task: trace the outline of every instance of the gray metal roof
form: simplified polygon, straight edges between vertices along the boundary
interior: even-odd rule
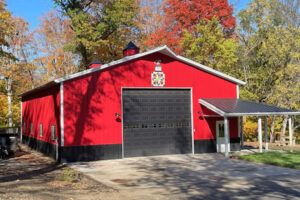
[[[238,99],[199,99],[199,103],[213,111],[222,116],[240,116],[251,115],[256,116],[277,115],[300,115],[300,112],[298,111],[282,108],[270,105],[259,103],[244,100]]]

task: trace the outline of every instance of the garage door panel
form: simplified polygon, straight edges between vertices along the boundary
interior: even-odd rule
[[[124,153],[125,157],[155,155],[185,153],[189,153],[192,151],[191,126],[191,109],[190,105],[191,99],[190,94],[190,90],[179,90],[167,89],[149,90],[127,89],[123,91],[123,135]]]

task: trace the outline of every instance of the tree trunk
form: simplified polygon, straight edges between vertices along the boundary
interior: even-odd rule
[[[33,90],[35,86],[34,83],[33,73],[29,70],[28,72],[30,76],[31,83],[31,87]]]
[[[285,135],[286,128],[287,126],[288,117],[289,116],[285,115],[282,123],[281,136],[282,137],[286,136]]]
[[[274,141],[274,134],[275,124],[276,116],[273,116],[271,125],[270,130],[270,142],[273,143]]]
[[[11,100],[12,94],[12,80],[9,76],[6,80],[6,88],[7,92],[8,108],[8,126],[11,127],[13,126],[12,108],[12,98]]]

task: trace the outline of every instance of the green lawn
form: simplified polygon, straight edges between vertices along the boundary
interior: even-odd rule
[[[288,146],[282,146],[284,147],[280,146],[269,146],[269,149],[274,150],[280,150],[289,151],[290,149],[290,147]],[[300,148],[298,147],[294,147],[293,150],[295,152],[300,152]]]
[[[289,152],[285,153],[275,152],[267,152],[265,153],[256,153],[243,156],[238,156],[239,159],[255,162],[261,163],[274,165],[278,166],[291,168],[300,169],[300,152],[295,152],[291,153]]]

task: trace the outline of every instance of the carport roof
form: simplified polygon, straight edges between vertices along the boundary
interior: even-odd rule
[[[259,103],[244,100],[238,99],[199,99],[199,103],[204,106],[218,114],[222,116],[244,116],[248,115],[257,116],[278,115],[300,115],[300,112],[298,111],[282,108],[270,105]]]

